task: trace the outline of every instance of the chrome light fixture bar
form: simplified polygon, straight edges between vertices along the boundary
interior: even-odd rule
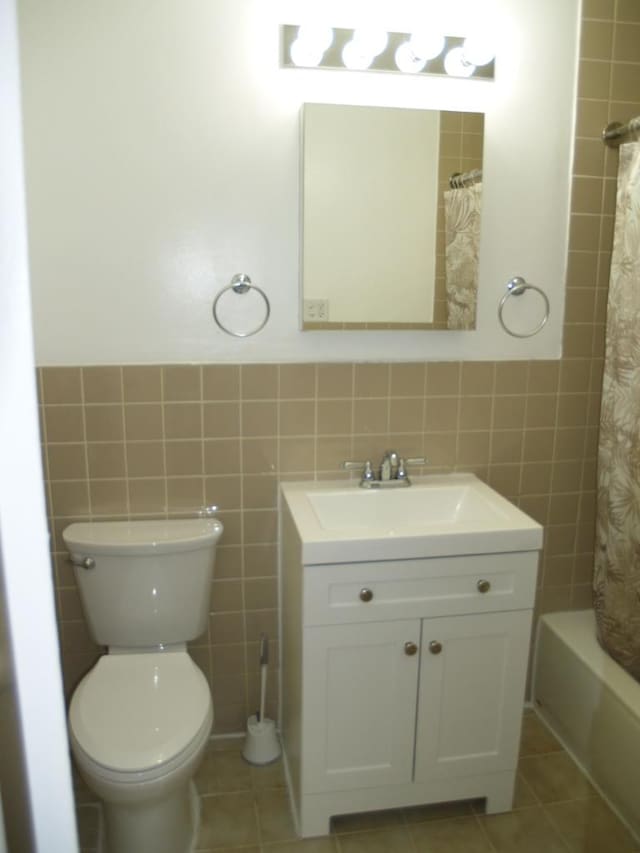
[[[410,74],[423,74],[487,80],[493,80],[495,75],[495,62],[493,49],[483,39],[473,36],[466,37],[444,36],[429,30],[413,33],[388,32],[376,29],[348,29],[299,25],[282,25],[281,30],[281,66],[289,68],[312,68],[369,71],[383,71]]]

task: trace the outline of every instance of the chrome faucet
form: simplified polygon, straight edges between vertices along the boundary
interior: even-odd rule
[[[400,459],[396,451],[390,450],[386,450],[381,460],[379,476],[380,481],[388,481],[397,479]]]
[[[356,461],[346,461],[342,463],[342,467],[347,470],[360,469],[362,473],[359,485],[364,488],[374,489],[383,488],[406,487],[411,485],[406,468],[407,464],[424,465],[428,461],[423,457],[402,458],[396,451],[388,450],[383,454],[377,478],[369,459],[364,462]]]

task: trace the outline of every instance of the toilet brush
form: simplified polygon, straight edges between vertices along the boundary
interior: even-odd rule
[[[262,633],[260,645],[260,705],[255,715],[250,716],[247,723],[247,734],[242,755],[249,764],[262,765],[275,761],[280,756],[280,746],[275,728],[275,722],[267,718],[265,714],[268,661],[268,637]]]
[[[265,716],[266,688],[267,680],[268,652],[268,640],[266,634],[261,634],[260,657],[260,669],[261,679],[260,702],[260,707],[256,714],[258,722],[262,721]]]

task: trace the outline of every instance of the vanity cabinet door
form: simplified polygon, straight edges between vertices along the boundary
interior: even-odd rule
[[[509,612],[429,619],[423,622],[417,730],[415,782],[419,782],[503,771],[516,768],[531,624],[531,611]]]
[[[412,777],[421,620],[414,620],[322,627],[309,627],[304,630],[304,662],[303,787],[306,792],[334,791],[410,783]]]

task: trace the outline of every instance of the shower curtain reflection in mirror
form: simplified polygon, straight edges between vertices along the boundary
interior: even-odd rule
[[[475,329],[478,286],[479,245],[482,196],[482,183],[476,183],[468,186],[447,190],[444,195],[445,219],[445,238],[446,242],[445,255],[447,313],[447,328],[453,330]]]

